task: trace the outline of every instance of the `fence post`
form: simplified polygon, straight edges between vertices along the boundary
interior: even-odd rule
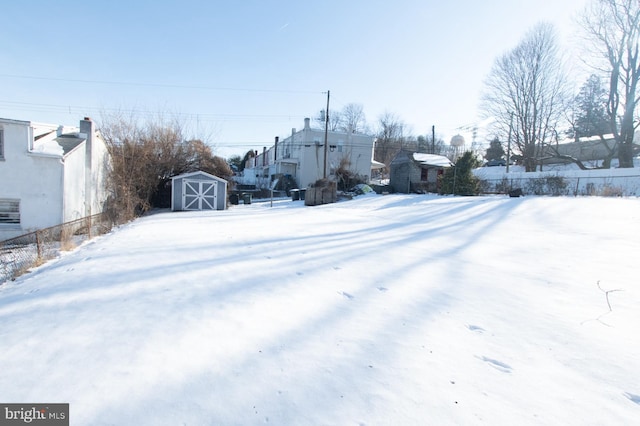
[[[92,237],[92,217],[90,214],[87,219],[88,221],[88,239],[90,240]]]
[[[576,181],[576,185],[574,195],[574,197],[577,197],[579,188],[579,185],[580,177],[577,177]]]
[[[41,233],[39,229],[35,234],[36,239],[37,253],[37,257],[38,261],[41,261],[43,256],[42,255],[42,248]]]

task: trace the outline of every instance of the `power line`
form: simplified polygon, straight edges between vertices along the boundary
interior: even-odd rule
[[[24,79],[78,83],[87,84],[120,85],[125,86],[150,87],[155,87],[204,90],[219,91],[235,91],[273,93],[306,94],[322,94],[327,92],[315,91],[289,90],[279,89],[251,88],[216,87],[208,86],[186,85],[152,83],[130,82],[99,80],[69,79],[49,77],[31,76],[7,74],[0,74],[0,77]]]
[[[36,111],[66,113],[76,112],[80,113],[95,112],[104,112],[150,115],[162,114],[164,111],[154,111],[142,109],[129,109],[86,106],[51,104],[20,102],[14,101],[0,100],[0,108],[13,109],[17,109],[29,111]],[[304,115],[286,114],[244,114],[210,113],[169,112],[169,110],[168,115],[190,118],[196,118],[203,121],[221,121],[254,120],[259,119],[272,120],[276,119],[285,120],[300,120],[306,117]]]

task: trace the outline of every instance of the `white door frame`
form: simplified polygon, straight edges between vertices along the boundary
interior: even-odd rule
[[[183,210],[217,210],[217,186],[218,182],[214,180],[209,180],[205,181],[201,180],[193,180],[183,179],[183,189],[182,194]]]

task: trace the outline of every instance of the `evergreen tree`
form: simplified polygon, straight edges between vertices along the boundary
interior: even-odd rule
[[[479,183],[479,179],[473,175],[472,170],[481,164],[471,151],[467,151],[457,160],[454,166],[446,170],[441,179],[440,192],[442,194],[469,195],[478,195],[480,188]]]
[[[596,75],[591,75],[581,88],[574,101],[574,112],[575,116],[572,131],[570,131],[570,136],[576,139],[583,137],[600,136],[611,133],[609,119],[606,110],[607,96],[607,92],[602,85],[600,78]]]
[[[227,159],[227,163],[231,166],[231,168],[236,170],[237,171],[244,169],[243,158],[242,156],[238,155],[232,155]]]
[[[500,141],[498,137],[495,137],[490,143],[490,145],[487,149],[484,158],[488,161],[496,160],[500,160],[504,159],[505,152]]]

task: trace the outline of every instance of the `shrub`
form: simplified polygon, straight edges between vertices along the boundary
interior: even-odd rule
[[[467,151],[457,160],[454,167],[447,169],[441,178],[440,193],[443,194],[468,195],[477,195],[480,191],[480,182],[478,178],[473,175],[472,170],[480,165],[480,163],[471,151]]]
[[[351,163],[348,158],[345,157],[341,159],[338,169],[335,172],[336,179],[337,185],[337,189],[341,191],[347,191],[359,184],[368,183],[361,176],[353,172],[350,168]]]
[[[568,184],[562,176],[552,175],[531,179],[526,182],[526,192],[535,195],[552,195],[556,196],[565,194]]]

